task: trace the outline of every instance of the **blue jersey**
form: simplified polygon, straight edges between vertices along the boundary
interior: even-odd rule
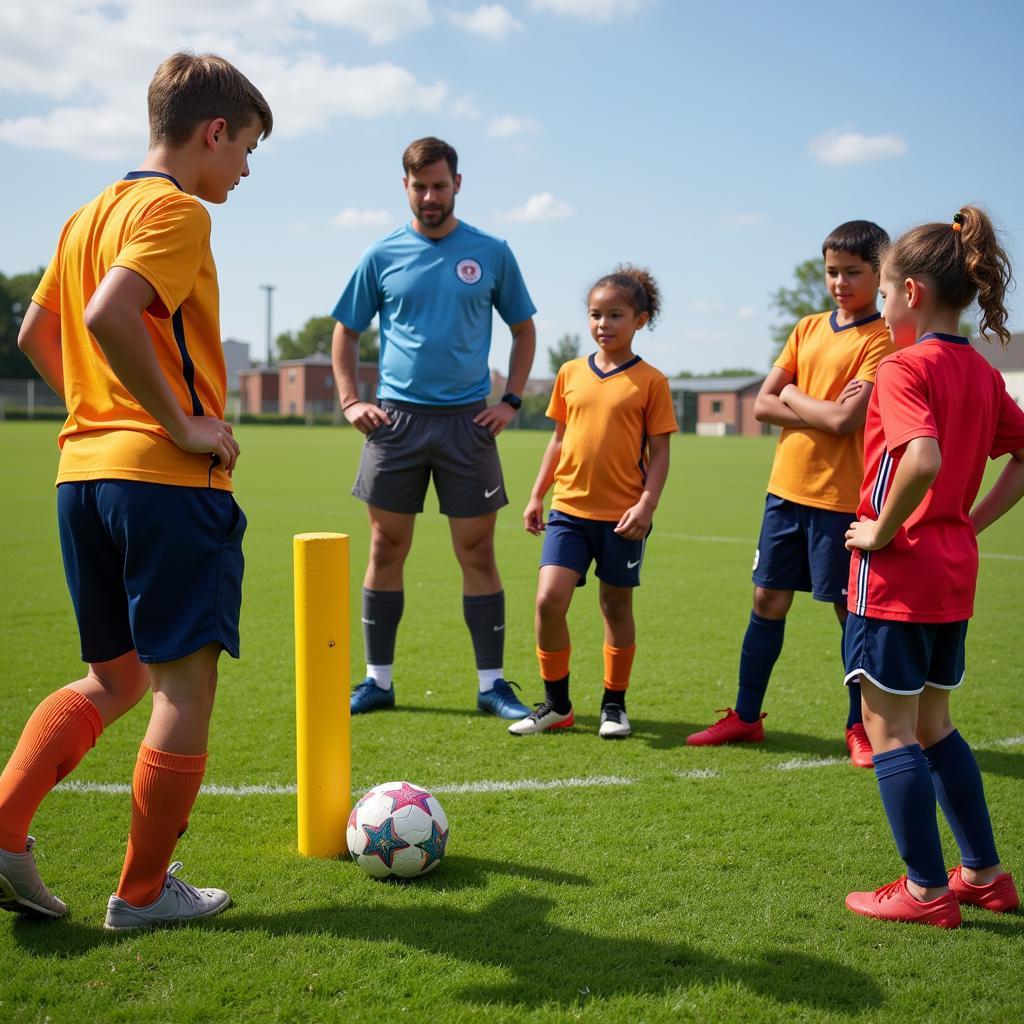
[[[461,222],[452,232],[440,239],[429,239],[406,225],[368,247],[333,311],[333,317],[354,332],[366,330],[375,315],[380,314],[380,398],[430,405],[466,404],[486,398],[490,390],[489,356],[493,307],[508,325],[524,321],[536,312],[515,259],[506,242]]]

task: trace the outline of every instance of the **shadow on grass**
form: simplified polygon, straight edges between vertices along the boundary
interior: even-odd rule
[[[776,1003],[852,1015],[883,1005],[883,991],[867,972],[824,958],[774,946],[752,950],[750,954],[733,960],[681,942],[620,934],[620,920],[609,922],[609,935],[592,935],[549,919],[558,902],[554,896],[524,892],[499,896],[482,908],[471,910],[437,901],[444,890],[479,886],[491,875],[505,875],[544,885],[586,885],[588,880],[575,874],[522,864],[500,864],[475,858],[451,857],[444,874],[421,880],[417,887],[433,890],[422,905],[387,906],[386,886],[352,902],[305,910],[261,913],[237,907],[193,927],[229,935],[248,932],[280,937],[328,934],[340,942],[394,944],[486,969],[489,981],[460,988],[453,996],[472,1006],[502,1005],[530,1009],[553,1004],[566,1007],[626,994],[658,996],[681,988],[734,984]],[[29,954],[58,959],[83,955],[99,947],[144,938],[137,933],[115,935],[69,920],[47,925],[19,919],[13,931],[18,942]],[[503,972],[504,980],[494,981],[494,971]]]
[[[997,750],[973,748],[977,760],[982,772],[1017,779],[1024,779],[1024,756],[1003,750]]]

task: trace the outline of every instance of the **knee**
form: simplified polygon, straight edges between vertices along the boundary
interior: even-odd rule
[[[490,569],[495,563],[493,536],[487,535],[468,541],[462,541],[455,546],[456,556],[461,565],[480,570]]]
[[[550,590],[538,591],[536,602],[536,613],[539,620],[547,622],[565,617],[571,596],[567,598],[561,592]]]
[[[133,657],[131,661],[125,659],[123,664],[112,664],[99,667],[94,665],[90,666],[88,675],[104,692],[116,706],[118,714],[122,714],[135,706],[150,689],[150,676],[145,666]]]
[[[628,621],[632,615],[632,606],[631,595],[617,595],[602,594],[600,598],[600,609],[605,620],[611,623],[620,623]]]
[[[775,619],[782,619],[787,615],[793,599],[792,593],[785,591],[777,591],[755,587],[753,603],[753,611],[762,618]]]
[[[408,539],[391,535],[379,530],[374,530],[371,537],[370,554],[370,563],[376,566],[391,566],[403,563],[410,546]]]

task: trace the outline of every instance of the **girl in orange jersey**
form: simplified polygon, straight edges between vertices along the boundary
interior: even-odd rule
[[[627,265],[595,282],[588,295],[590,333],[598,347],[591,355],[566,362],[559,370],[547,413],[557,424],[543,457],[524,517],[525,530],[544,537],[536,602],[537,655],[546,697],[528,717],[508,727],[514,736],[572,727],[575,718],[569,695],[570,640],[566,617],[575,589],[584,584],[591,561],[600,582],[599,599],[604,622],[604,685],[599,732],[602,739],[625,738],[631,733],[624,699],[636,650],[632,595],[639,582],[646,541],[668,472],[670,435],[678,429],[667,378],[632,352],[634,333],[655,320],[660,308],[659,289],[648,271]],[[544,496],[555,485],[548,521],[544,522]]]

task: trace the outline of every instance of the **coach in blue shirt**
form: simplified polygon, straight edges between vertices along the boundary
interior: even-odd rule
[[[411,143],[403,155],[404,185],[413,215],[412,221],[373,244],[363,255],[334,310],[333,367],[344,416],[367,436],[353,493],[367,503],[372,545],[363,587],[362,610],[367,666],[365,679],[352,693],[350,704],[353,715],[395,706],[392,672],[396,634],[404,605],[403,569],[430,478],[434,480],[441,512],[449,518],[453,547],[463,573],[464,616],[472,638],[479,680],[478,709],[515,720],[530,714],[504,679],[504,596],[492,546],[497,513],[507,502],[495,438],[515,417],[535,353],[534,307],[508,244],[455,218],[454,204],[461,185],[454,148],[430,136]],[[380,381],[376,402],[360,401],[357,390],[358,338],[377,314],[380,319]],[[492,308],[511,327],[512,343],[507,392],[497,404],[488,406]]]

